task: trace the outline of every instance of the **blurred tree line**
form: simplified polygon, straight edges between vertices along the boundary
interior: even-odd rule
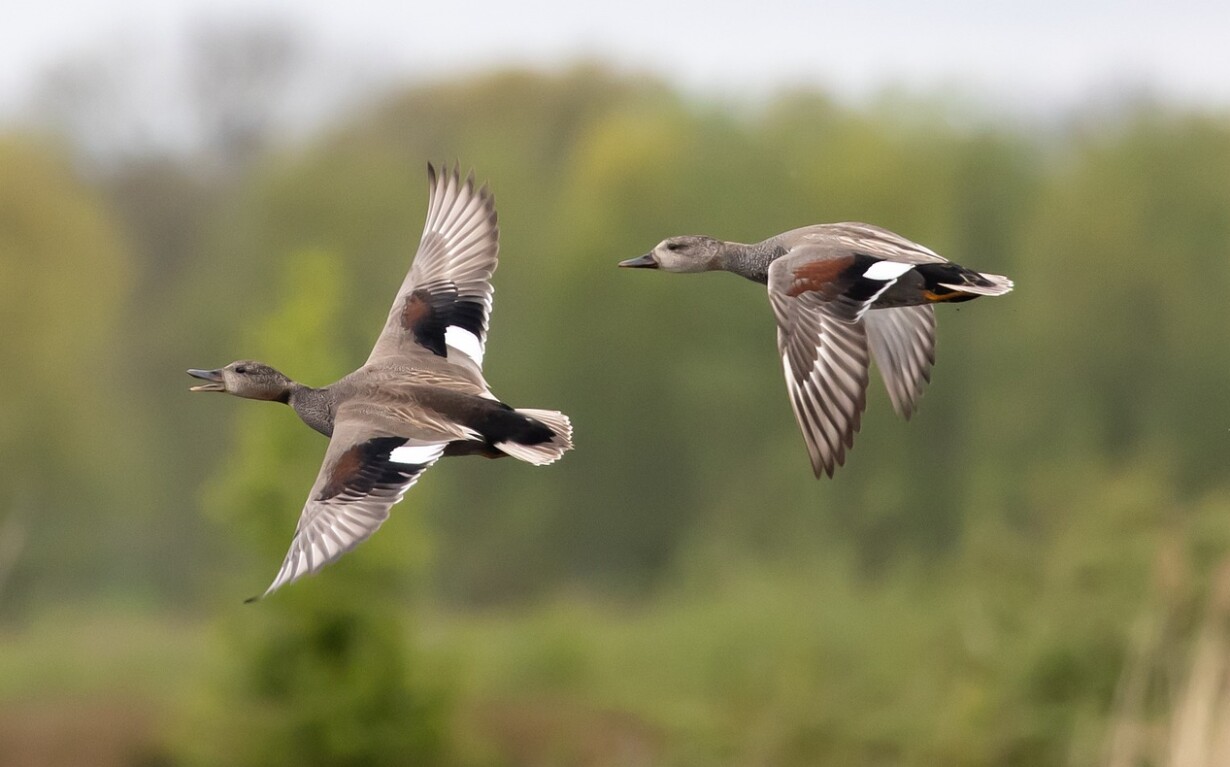
[[[391,92],[301,146],[271,142],[236,171],[218,176],[210,154],[141,156],[83,173],[60,144],[22,133],[4,136],[0,240],[6,312],[4,417],[6,513],[20,515],[30,544],[11,574],[4,610],[70,594],[137,594],[153,603],[187,604],[215,590],[211,576],[237,543],[207,520],[198,489],[234,448],[230,423],[252,419],[248,404],[187,394],[183,369],[257,356],[302,377],[294,356],[272,354],[282,339],[256,337],[246,329],[265,312],[280,277],[307,250],[327,253],[344,280],[337,324],[339,354],[313,383],[325,383],[362,362],[417,242],[424,210],[423,162],[461,160],[494,186],[501,219],[502,257],[487,370],[495,388],[511,402],[565,409],[577,422],[579,450],[547,474],[498,463],[445,462],[396,515],[421,515],[432,534],[434,588],[449,599],[478,602],[521,598],[579,584],[622,591],[649,588],[676,569],[684,550],[777,556],[794,549],[850,548],[872,578],[904,558],[943,559],[978,525],[1005,524],[1027,538],[1045,535],[1054,518],[1102,510],[1040,505],[1039,496],[1070,499],[1131,466],[1179,502],[1225,487],[1228,357],[1221,294],[1230,284],[1230,120],[1142,106],[1107,119],[1072,119],[1040,136],[997,125],[959,125],[886,107],[848,108],[814,92],[784,92],[760,107],[697,100],[656,82],[583,67],[556,76],[515,71]],[[1020,286],[1010,299],[941,310],[936,376],[913,424],[896,423],[877,390],[848,466],[831,483],[811,481],[779,379],[770,314],[760,290],[724,275],[682,280],[615,270],[614,263],[676,233],[703,232],[747,242],[806,223],[852,219],[878,222],[973,267],[1012,275]],[[290,526],[298,508],[268,509]]]
[[[296,46],[274,33],[238,40],[203,38],[195,91],[205,140],[186,149],[145,144],[114,114],[112,153],[87,141],[93,112],[117,83],[59,72],[42,128],[0,135],[0,305],[6,373],[0,377],[0,619],[15,625],[49,603],[101,600],[213,616],[226,667],[199,701],[201,732],[229,732],[236,721],[275,752],[371,761],[418,738],[420,751],[442,754],[447,704],[419,675],[410,606],[424,598],[453,607],[533,604],[584,591],[663,611],[660,639],[596,666],[633,618],[592,617],[606,646],[569,623],[559,642],[505,647],[512,668],[603,690],[611,706],[641,707],[685,733],[693,763],[857,763],[1030,765],[1092,762],[1104,718],[1118,711],[1129,725],[1176,690],[1178,655],[1130,628],[1142,619],[1170,638],[1192,635],[1209,592],[1207,574],[1230,553],[1226,314],[1221,297],[1230,286],[1230,116],[1179,112],[1150,102],[1065,117],[1042,129],[970,118],[942,100],[850,106],[813,91],[782,92],[757,105],[694,97],[656,81],[584,65],[559,74],[512,71],[393,89],[351,106],[313,136],[288,138],[267,95],[296,80]],[[284,409],[189,392],[184,369],[258,357],[311,384],[331,382],[364,360],[413,253],[425,215],[425,161],[471,165],[495,191],[503,242],[486,370],[496,392],[518,406],[560,408],[574,418],[578,449],[547,470],[482,460],[443,461],[410,493],[381,533],[337,565],[253,610],[237,603],[265,586],[283,554],[325,444]],[[797,225],[859,219],[888,227],[970,267],[1011,275],[1019,287],[1006,299],[941,308],[934,380],[911,424],[897,421],[875,377],[862,434],[834,480],[814,481],[785,394],[764,292],[727,274],[688,278],[618,271],[614,264],[681,232],[752,242]],[[656,683],[712,703],[717,714],[703,725],[643,694]],[[268,760],[206,735],[184,753],[205,764]],[[724,733],[748,726],[761,738],[736,754],[721,749]],[[493,671],[487,685],[516,695],[527,677]],[[419,728],[400,732],[390,713],[414,712]],[[768,669],[739,666],[769,647]],[[718,608],[689,597],[729,592]],[[1147,681],[1124,685],[1125,666]]]

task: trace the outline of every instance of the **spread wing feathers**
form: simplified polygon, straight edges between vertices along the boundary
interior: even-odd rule
[[[806,293],[793,297],[770,291],[770,298],[778,323],[778,347],[783,363],[787,387],[794,413],[802,431],[816,476],[824,473],[831,477],[836,467],[844,463],[846,449],[852,447],[854,434],[858,431],[865,402],[869,360],[867,344],[862,323],[850,323],[837,320],[829,311],[829,306],[818,294]]]
[[[917,407],[918,400],[930,378],[930,370],[934,363],[935,331],[934,311],[931,304],[907,307],[875,310],[867,312],[863,319],[870,351],[883,379],[894,409],[899,415],[908,420]]]
[[[262,597],[334,561],[374,533],[389,516],[389,510],[444,452],[447,441],[432,442],[393,436],[362,434],[357,426],[339,426],[332,439],[321,469],[301,514],[291,545],[279,572]]]
[[[463,182],[457,169],[438,174],[429,164],[429,205],[423,234],[412,265],[395,299],[382,333],[367,362],[402,355],[421,354],[425,351],[481,370],[493,293],[490,281],[497,264],[499,234],[493,196],[485,185],[477,189],[472,171]]]

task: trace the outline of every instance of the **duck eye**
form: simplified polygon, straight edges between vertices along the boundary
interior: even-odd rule
[[[668,243],[666,247],[670,251],[674,252],[680,250],[683,246],[679,243]]]
[[[233,370],[238,374],[245,374],[247,371],[247,366],[238,366]]]

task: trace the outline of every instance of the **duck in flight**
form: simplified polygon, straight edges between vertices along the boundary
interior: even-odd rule
[[[422,473],[443,456],[479,455],[491,458],[509,456],[538,466],[552,463],[572,447],[569,417],[557,411],[513,408],[494,397],[483,375],[482,366],[493,291],[490,281],[497,264],[498,229],[493,197],[486,186],[476,190],[473,172],[463,182],[457,170],[438,174],[429,164],[429,203],[424,231],[412,265],[397,294],[385,324],[365,365],[332,384],[318,389],[296,382],[268,365],[253,361],[237,361],[215,370],[190,369],[189,375],[207,382],[190,389],[289,404],[308,426],[330,438],[320,471],[304,505],[290,548],[279,572],[262,597],[329,564],[373,534]]]
[[[835,223],[798,228],[751,245],[692,235],[668,238],[643,256],[620,262],[619,266],[679,272],[729,271],[766,286],[777,323],[777,340],[793,411],[800,426],[815,475],[832,475],[853,443],[865,405],[870,360],[874,358],[896,412],[907,420],[916,408],[934,362],[935,329],[934,304],[1007,294],[1014,285],[1004,276],[976,272],[949,261],[929,249],[885,229],[862,223]]]

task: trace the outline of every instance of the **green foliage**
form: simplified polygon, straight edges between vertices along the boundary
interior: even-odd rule
[[[1132,653],[1132,624],[1164,611],[1172,650],[1156,666],[1180,668],[1213,569],[1228,556],[1224,310],[1230,287],[1230,118],[1141,107],[1033,133],[1006,125],[953,126],[940,99],[855,109],[813,92],[782,93],[757,106],[690,99],[655,82],[584,68],[553,75],[509,72],[403,89],[303,145],[287,145],[224,183],[176,162],[134,165],[92,189],[45,149],[17,139],[0,144],[0,264],[5,358],[23,363],[0,383],[4,486],[36,494],[30,544],[0,599],[31,602],[41,593],[142,595],[191,612],[212,604],[212,684],[187,716],[182,751],[197,761],[239,763],[288,754],[343,763],[414,748],[444,758],[446,713],[468,727],[479,752],[515,764],[581,763],[587,753],[621,753],[609,737],[664,764],[1097,764]],[[458,160],[495,189],[503,243],[486,369],[495,392],[515,406],[560,408],[575,419],[578,449],[549,469],[471,459],[436,466],[378,535],[340,563],[254,607],[237,604],[273,577],[325,447],[284,408],[187,393],[182,370],[256,356],[309,383],[326,383],[362,363],[409,263],[425,216],[424,163]],[[615,269],[669,235],[698,231],[748,242],[797,225],[859,219],[887,226],[971,267],[1011,275],[1019,287],[1008,297],[940,309],[938,362],[919,414],[901,424],[874,376],[862,435],[835,480],[814,482],[786,399],[764,292],[727,274],[683,277]],[[425,665],[453,664],[458,705],[433,687]],[[411,591],[429,593],[440,622],[427,641]],[[1148,706],[1166,709],[1165,685],[1145,684]],[[211,475],[217,477],[198,504],[184,500]],[[502,617],[472,614],[478,605],[497,605]],[[1174,569],[1183,588],[1157,586]]]
[[[236,765],[307,764],[331,765],[434,764],[441,761],[445,746],[443,697],[420,672],[405,638],[409,634],[405,576],[419,559],[421,531],[413,524],[411,504],[405,504],[385,529],[321,577],[295,584],[254,605],[239,605],[238,578],[223,579],[215,590],[227,606],[217,608],[219,660],[205,703],[189,713],[183,751],[192,763]],[[244,415],[229,461],[208,494],[207,504],[230,535],[254,548],[262,569],[240,568],[245,584],[268,583],[284,555],[302,504],[324,451],[324,440],[303,426],[289,409],[263,405]],[[293,374],[309,380],[336,374],[338,354],[337,316],[347,288],[336,258],[324,252],[306,252],[288,257],[280,295],[270,316],[255,324],[244,343],[266,359],[293,362]],[[216,396],[215,407],[235,407],[239,401]],[[255,583],[248,574],[263,573]]]
[[[123,383],[123,353],[116,348],[133,275],[122,235],[95,189],[88,187],[55,151],[30,139],[0,136],[0,337],[0,356],[5,366],[0,385],[0,528],[23,531],[29,546],[14,575],[16,599],[0,599],[7,608],[61,595],[66,582],[103,578],[123,581],[131,572],[113,559],[137,528],[143,511],[124,519],[109,518],[107,511],[128,507],[148,509],[150,495],[126,477],[143,469],[135,445],[140,426],[129,421],[134,402],[111,396]],[[112,438],[114,449],[102,449]],[[2,524],[11,513],[16,521]]]
[[[1178,624],[1205,602],[1207,577],[1215,568],[1200,552],[1228,550],[1230,535],[1217,521],[1230,512],[1226,494],[1179,505],[1155,494],[1169,480],[1153,466],[1098,473],[1043,529],[1016,529],[988,507],[960,548],[939,564],[900,563],[893,576],[867,581],[854,557],[805,554],[767,562],[728,555],[723,569],[691,568],[653,599],[622,605],[564,598],[514,614],[470,612],[455,615],[436,631],[459,668],[463,697],[524,712],[527,724],[491,727],[492,714],[469,723],[472,738],[495,740],[503,750],[521,747],[525,764],[581,762],[588,728],[606,727],[608,741],[643,750],[652,764],[897,765],[1051,765],[1103,763],[1107,719],[1122,682],[1132,627],[1159,607]],[[1171,678],[1184,662],[1180,651],[1166,657]],[[614,749],[593,764],[621,764]],[[1097,515],[1072,512],[1096,506]],[[1039,477],[1048,488],[1058,477]]]

